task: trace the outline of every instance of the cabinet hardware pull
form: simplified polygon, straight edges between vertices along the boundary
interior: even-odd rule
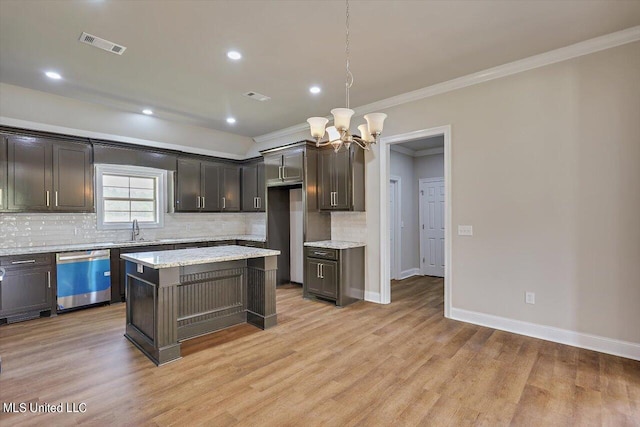
[[[201,206],[202,204],[202,209],[206,208],[205,207],[205,197],[203,196],[201,197],[202,201]]]
[[[286,178],[286,166],[282,166],[282,179],[285,180]]]
[[[0,206],[3,206],[3,190],[4,189],[0,188]]]
[[[318,262],[317,267],[317,278],[320,278],[320,265]]]
[[[58,201],[58,192],[56,189],[55,194],[55,206],[57,207],[59,206]]]
[[[197,208],[200,209],[200,196],[197,196]]]
[[[50,205],[50,191],[48,190],[46,190],[46,206],[49,207]]]
[[[279,174],[279,179],[282,180],[283,178],[283,166],[279,166],[278,168]]]
[[[48,288],[51,288],[51,271],[47,271],[48,284]]]
[[[321,278],[324,279],[324,264],[320,264],[320,270]]]
[[[224,197],[222,198],[223,206],[222,204],[222,209],[225,209],[226,207],[226,198]]]
[[[259,199],[258,197],[254,197],[254,208],[257,209],[259,208]]]
[[[321,255],[325,256],[329,254],[327,252],[323,252],[315,251],[314,254],[317,255]]]
[[[36,260],[34,259],[31,260],[16,261],[12,261],[11,263],[12,265],[25,264],[31,264],[36,262]]]
[[[257,197],[258,203],[258,209],[262,208],[261,207],[261,198],[259,197]]]

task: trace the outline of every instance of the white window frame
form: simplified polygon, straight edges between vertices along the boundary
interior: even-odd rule
[[[104,164],[97,164],[95,167],[95,202],[97,218],[97,229],[102,230],[131,229],[131,223],[104,223],[104,203],[102,179],[104,174],[111,175],[116,175],[131,176],[156,179],[156,208],[157,216],[155,222],[139,222],[139,228],[160,228],[164,227],[164,215],[166,210],[167,176],[167,170],[136,166]]]

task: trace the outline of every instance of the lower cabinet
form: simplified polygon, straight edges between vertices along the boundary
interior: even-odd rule
[[[334,302],[338,306],[342,307],[357,301],[364,299],[364,247],[360,247],[344,249],[334,249],[306,246],[305,251],[303,294],[305,298],[312,298]]]
[[[52,254],[39,254],[31,256],[27,255],[11,257],[0,257],[0,323],[10,323],[39,317],[43,315],[50,315],[55,312],[55,302],[53,297],[55,293],[55,269]]]
[[[120,258],[121,254],[141,252],[146,252],[170,250],[174,250],[174,245],[154,245],[152,246],[127,247],[117,250],[111,250],[111,276],[112,302],[121,302],[125,301],[126,269],[126,261]],[[114,264],[117,264],[116,270],[114,270]]]

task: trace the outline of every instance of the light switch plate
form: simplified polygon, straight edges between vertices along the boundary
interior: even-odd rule
[[[526,292],[525,295],[525,302],[528,304],[535,304],[535,293],[533,292]]]
[[[473,234],[473,227],[470,225],[459,225],[458,228],[458,235],[463,236],[472,236]]]

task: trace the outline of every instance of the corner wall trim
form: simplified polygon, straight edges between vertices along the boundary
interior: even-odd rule
[[[452,307],[450,318],[456,320],[536,338],[618,356],[640,361],[640,343],[635,343],[619,340],[563,329],[517,320]]]
[[[377,303],[381,304],[381,294],[378,292],[369,291],[365,291],[365,295],[364,297],[365,301]]]
[[[378,111],[474,85],[538,68],[622,45],[640,40],[640,26],[635,26],[617,32],[590,39],[533,56],[487,69],[481,71],[405,93],[354,108],[356,116]],[[253,138],[256,143],[264,142],[288,136],[308,129],[308,123],[303,123],[262,135]]]
[[[405,270],[400,273],[400,280],[403,280],[408,278],[411,277],[420,275],[420,269],[418,268],[410,268],[412,269]]]

